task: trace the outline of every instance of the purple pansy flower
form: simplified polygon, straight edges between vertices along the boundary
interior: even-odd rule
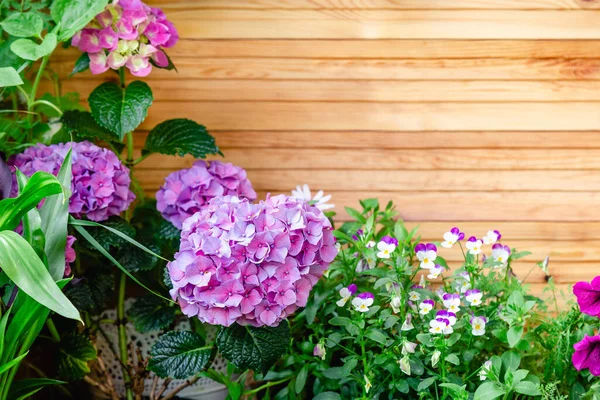
[[[420,262],[420,267],[424,269],[430,269],[435,267],[435,260],[437,257],[437,247],[432,243],[422,244],[424,243],[419,243],[415,248],[415,252],[417,257]]]
[[[455,243],[464,239],[465,235],[464,233],[460,231],[458,227],[454,227],[449,231],[447,232],[443,235],[444,241],[441,243],[442,247],[449,248],[451,248]]]
[[[173,288],[170,292],[172,298],[178,302],[186,316],[196,316],[203,322],[227,326],[235,322],[243,325],[276,326],[299,307],[305,307],[311,289],[337,254],[330,222],[319,209],[302,201],[282,195],[268,198],[256,205],[234,196],[221,196],[211,199],[198,211],[183,222],[179,252],[175,253],[175,259],[167,265]],[[178,180],[180,186],[213,181],[211,174],[198,173]],[[303,237],[303,247],[292,254],[289,250],[292,246],[291,236]],[[225,183],[229,188],[236,187],[236,183],[231,180]],[[345,289],[357,291],[352,285]]]
[[[583,339],[574,345],[575,352],[572,357],[572,362],[575,368],[579,371],[583,369],[589,369],[591,374],[595,376],[600,376],[600,335],[590,336],[585,335]]]
[[[580,309],[583,313],[600,318],[600,276],[596,276],[590,283],[586,282],[579,282],[574,285],[573,292],[577,298]]]
[[[356,311],[363,312],[367,312],[374,301],[374,295],[369,292],[364,292],[359,294],[352,300],[352,304],[355,308]]]
[[[484,244],[489,245],[495,244],[495,243],[501,239],[501,235],[499,231],[495,230],[491,230],[487,232],[487,233],[482,239]]]

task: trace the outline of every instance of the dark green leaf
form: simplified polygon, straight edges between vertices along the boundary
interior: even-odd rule
[[[89,338],[82,334],[72,333],[62,337],[59,345],[58,360],[58,370],[59,376],[69,380],[76,380],[81,379],[86,375],[90,373],[88,362],[96,359],[96,350]]]
[[[474,400],[492,400],[502,396],[506,393],[504,389],[493,382],[485,382],[480,386],[479,386],[474,395]]]
[[[90,112],[75,110],[68,110],[63,113],[61,120],[67,132],[74,136],[76,140],[90,139],[95,140],[101,140],[111,142],[120,139],[115,134],[97,124]]]
[[[12,67],[2,67],[0,70],[0,87],[6,87],[22,85],[23,82],[18,72]]]
[[[164,329],[173,323],[176,315],[176,309],[169,304],[154,296],[144,296],[136,299],[129,311],[129,318],[133,323],[137,331],[142,333]]]
[[[34,61],[48,55],[53,52],[57,44],[57,38],[55,33],[48,33],[39,45],[30,39],[18,39],[11,44],[11,50],[18,56],[26,60]]]
[[[290,329],[287,321],[283,321],[276,327],[272,327],[264,326],[259,328],[251,326],[241,326],[236,323],[228,327],[221,329],[216,340],[217,345],[222,354],[236,366],[241,369],[251,369],[255,371],[260,371],[266,374],[267,372],[287,350],[290,340]]]
[[[212,350],[212,346],[206,346],[203,338],[195,332],[187,331],[172,331],[161,336],[153,346],[150,353],[151,357],[148,364],[148,370],[155,372],[159,377],[164,378],[170,377],[177,379],[184,379],[197,374],[205,369],[210,358]]]
[[[429,377],[431,378],[424,379],[420,382],[418,386],[417,391],[420,392],[427,389],[428,388],[434,383],[437,378],[435,377]]]
[[[516,346],[520,340],[523,334],[523,327],[521,326],[513,326],[508,330],[507,335],[508,342],[510,347],[512,348]]]
[[[0,262],[3,272],[22,290],[36,301],[63,316],[80,321],[79,312],[66,297],[54,281],[48,272],[45,266],[25,239],[13,231],[2,231],[0,234]]]
[[[108,0],[79,0],[75,1],[69,0],[54,0],[50,10],[52,19],[60,26],[59,40],[62,42],[67,40],[83,28],[98,14],[102,11],[108,3]]]
[[[27,12],[23,13],[19,12],[9,13],[9,16],[0,23],[0,26],[9,34],[16,37],[24,38],[41,35],[40,34],[43,28],[43,20],[36,12]]]
[[[78,73],[83,72],[89,69],[89,65],[90,61],[88,53],[86,52],[87,53],[82,53],[82,54],[76,61],[73,69],[69,76],[70,77]]]
[[[125,246],[128,242],[121,237],[101,227],[96,226],[92,226],[87,229],[88,233],[94,237],[105,249],[109,250],[112,248],[119,248]],[[133,226],[130,225],[127,221],[122,218],[114,215],[107,220],[102,222],[103,225],[114,229],[132,238],[136,237],[136,232]]]
[[[100,314],[106,307],[108,302],[112,296],[114,289],[114,279],[112,274],[102,273],[93,274],[87,273],[85,278],[76,283],[70,284],[65,291],[65,294],[79,310],[87,311],[93,314]]]
[[[517,384],[516,384],[514,388],[515,392],[529,396],[540,396],[541,394],[539,387],[539,385],[537,385],[532,382],[527,381],[523,381]]]
[[[367,337],[376,342],[382,345],[386,345],[387,341],[387,337],[382,331],[375,329],[371,329],[367,331],[366,336]]]
[[[141,249],[130,244],[126,244],[117,251],[116,258],[121,264],[131,272],[144,271],[152,270],[157,264],[158,259],[154,256]],[[139,243],[145,246],[153,252],[158,253],[160,252],[160,248],[154,243],[143,238],[138,238]]]
[[[45,235],[41,228],[42,224],[40,214],[37,208],[33,208],[23,217],[22,222],[23,231],[22,235],[32,247],[40,259],[47,265],[47,260],[45,252]],[[17,170],[16,175],[19,191],[23,190],[27,183],[28,179],[21,171]]]
[[[170,222],[163,219],[158,225],[158,228],[156,233],[158,237],[169,240],[179,240],[181,235],[181,231],[175,226]]]
[[[449,355],[445,357],[445,360],[450,363],[458,366],[460,363],[460,361],[457,355],[455,354],[449,354]]]
[[[191,120],[182,118],[168,120],[161,123],[151,130],[147,138],[144,149],[142,150],[143,154],[156,152],[155,153],[184,156],[189,154],[196,158],[204,158],[210,154],[216,154],[219,150],[215,143],[215,139],[208,133],[205,127]]]
[[[342,398],[338,393],[327,391],[328,392],[324,392],[320,393],[313,398],[313,400],[341,400]]]
[[[295,390],[296,394],[300,394],[304,388],[307,379],[308,373],[309,364],[305,364],[301,369],[297,376],[295,380]]]
[[[139,126],[146,117],[148,109],[152,103],[153,99],[152,92],[149,86],[145,83],[141,81],[134,81],[124,89],[114,82],[105,82],[92,91],[88,99],[93,117],[99,125],[107,129],[116,134],[121,141],[127,133],[131,132]]]
[[[28,352],[25,353],[17,357],[12,360],[0,365],[0,374],[2,374],[19,364],[23,359],[27,356]]]
[[[41,224],[41,228],[45,236],[45,253],[48,260],[48,267],[50,274],[54,280],[58,280],[64,276],[65,268],[65,254],[67,235],[67,225],[69,213],[69,198],[62,194],[48,197],[40,210]],[[72,150],[70,149],[66,155],[59,171],[57,178],[66,191],[71,187],[72,173],[71,164]]]
[[[16,198],[8,198],[0,201],[0,230],[14,230],[18,225],[20,221],[27,212],[37,206],[41,200],[50,196],[63,193],[63,187],[57,179],[51,174],[39,170],[30,177],[25,187]]]
[[[30,379],[25,379],[14,382],[11,386],[8,396],[8,400],[16,400],[25,399],[32,395],[46,386],[63,384],[67,383],[63,381],[45,378],[34,378]]]

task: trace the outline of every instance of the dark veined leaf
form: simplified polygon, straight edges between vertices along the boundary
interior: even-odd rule
[[[14,382],[11,386],[8,396],[8,400],[20,400],[28,398],[40,390],[47,386],[65,384],[66,382],[58,380],[45,378],[33,378],[29,379],[25,379]]]
[[[58,280],[64,276],[65,266],[65,252],[67,236],[67,225],[69,213],[69,198],[63,194],[59,194],[48,198],[40,209],[41,224],[41,228],[45,236],[45,252],[48,262],[48,267],[50,274],[54,280]],[[67,153],[62,164],[57,177],[64,189],[71,187],[72,173],[71,162],[72,152],[71,148]]]
[[[65,317],[80,321],[80,316],[78,311],[59,288],[48,272],[45,266],[33,249],[26,240],[16,233],[12,231],[2,231],[0,234],[0,266],[9,278],[24,292],[38,302],[53,311]]]
[[[158,225],[157,233],[157,237],[169,240],[179,240],[181,235],[181,231],[175,226],[170,222],[163,219]]]
[[[36,12],[14,12],[13,13],[9,13],[7,18],[0,22],[0,26],[9,34],[16,37],[24,38],[41,35],[43,27],[43,20]]]
[[[122,140],[127,133],[132,131],[139,126],[146,117],[148,109],[152,103],[153,97],[151,89],[145,82],[139,81],[134,81],[124,89],[114,82],[105,82],[93,90],[88,99],[93,117],[99,125],[111,131],[121,140]]]
[[[65,294],[79,310],[90,312],[92,314],[100,314],[106,307],[108,302],[111,298],[114,290],[114,278],[112,274],[99,272],[95,274],[86,274],[86,278],[70,284],[65,290]]]
[[[158,258],[137,247],[127,243],[127,244],[118,249],[116,256],[117,260],[127,269],[132,272],[153,270],[157,266]],[[138,238],[139,243],[145,246],[153,252],[158,253],[160,252],[160,248],[154,243],[144,238]]]
[[[89,67],[90,61],[88,53],[86,52],[87,53],[82,53],[82,54],[76,61],[73,69],[69,76],[70,77],[78,73],[86,71]]]
[[[286,351],[290,342],[290,329],[287,321],[283,321],[276,327],[270,327],[266,326],[260,327],[246,326],[242,326],[236,323],[220,330],[216,339],[217,346],[222,354],[237,367],[241,369],[250,369],[266,373]]]
[[[82,378],[91,372],[88,363],[97,358],[96,350],[89,338],[85,335],[76,333],[72,333],[61,338],[59,345],[58,358],[58,372],[61,377],[68,380],[77,380]]]
[[[184,379],[197,374],[206,368],[211,356],[213,346],[206,346],[203,338],[195,332],[189,331],[172,331],[161,336],[153,346],[150,352],[151,357],[148,363],[148,370],[152,371],[162,378],[167,378]]]
[[[6,87],[22,85],[23,83],[22,79],[18,72],[12,67],[2,67],[0,70],[0,87]]]
[[[108,142],[119,140],[119,137],[108,130],[100,126],[95,120],[90,112],[75,110],[68,110],[63,113],[61,120],[66,130],[77,140],[90,139],[107,141]]]
[[[204,126],[188,119],[181,118],[179,119],[173,119],[164,121],[151,130],[146,140],[142,154],[153,153],[159,153],[163,154],[184,156],[189,154],[196,158],[204,158],[210,154],[217,154],[219,150],[215,143],[215,139],[209,134]]]
[[[129,318],[133,323],[137,331],[142,333],[164,329],[173,323],[176,315],[176,309],[169,304],[154,296],[144,296],[136,299],[129,310]]]
[[[63,42],[69,39],[77,32],[83,28],[98,14],[102,11],[108,3],[108,0],[80,0],[76,1],[68,0],[53,0],[50,12],[52,19],[58,24],[60,24],[59,41]]]
[[[119,248],[125,246],[128,242],[121,236],[117,235],[101,226],[90,226],[87,231],[91,235],[101,244],[103,248],[109,250],[112,248]],[[136,234],[135,228],[128,223],[125,219],[117,216],[112,216],[101,224],[116,230],[130,238],[134,238]],[[85,247],[92,248],[94,246],[89,245]]]
[[[7,198],[0,201],[0,230],[14,230],[18,225],[21,219],[28,211],[36,207],[40,201],[47,197],[58,194],[64,194],[62,186],[56,177],[51,174],[40,171],[33,174],[29,179],[26,186],[16,198]]]

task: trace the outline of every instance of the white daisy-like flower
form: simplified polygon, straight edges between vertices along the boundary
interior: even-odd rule
[[[309,185],[305,184],[302,186],[297,186],[295,190],[292,190],[292,197],[309,202],[310,204],[315,206],[323,211],[336,207],[334,204],[328,204],[328,202],[332,196],[330,195],[324,195],[324,191],[319,190],[313,198]]]

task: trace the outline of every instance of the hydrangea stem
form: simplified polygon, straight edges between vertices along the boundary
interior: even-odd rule
[[[118,327],[119,349],[122,366],[123,379],[125,384],[127,400],[133,400],[133,392],[131,386],[131,378],[127,366],[129,361],[128,357],[127,342],[125,319],[125,300],[126,276],[124,272],[120,273],[117,309],[117,323]]]

